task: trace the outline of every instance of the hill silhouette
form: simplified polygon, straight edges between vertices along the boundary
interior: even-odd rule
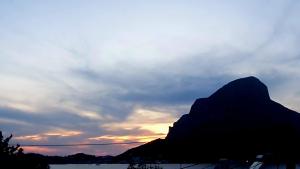
[[[184,115],[170,127],[169,131],[165,139],[158,139],[138,147],[131,149],[115,158],[120,161],[125,160],[140,159],[153,161],[154,160],[166,160],[169,162],[196,162],[217,160],[221,158],[248,159],[254,157],[258,154],[271,154],[282,159],[292,159],[297,158],[296,152],[299,151],[300,121],[300,114],[281,105],[271,100],[268,91],[267,86],[255,77],[247,77],[232,81],[221,88],[207,98],[199,98],[193,104],[189,113]]]
[[[32,153],[28,153],[30,154],[26,154],[27,156],[40,161],[44,161],[48,163],[49,164],[92,164],[111,163],[112,161],[113,156],[98,156],[81,153],[65,156],[49,156],[38,154]]]

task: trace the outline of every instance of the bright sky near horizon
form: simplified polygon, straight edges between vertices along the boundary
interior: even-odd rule
[[[224,1],[210,0],[151,0],[147,1],[133,0],[72,0],[40,0],[2,0],[0,4],[0,129],[7,134],[14,133],[14,141],[23,144],[59,144],[146,141],[165,137],[169,126],[183,114],[187,113],[194,100],[200,97],[207,97],[224,84],[234,79],[251,75],[257,77],[267,85],[272,98],[290,108],[300,112],[299,104],[300,100],[300,1],[294,0],[228,0]],[[25,151],[56,155],[64,155],[79,152],[101,155],[116,155],[135,145],[114,145],[102,147],[93,147],[85,146],[73,148],[69,147],[64,148],[30,147]]]

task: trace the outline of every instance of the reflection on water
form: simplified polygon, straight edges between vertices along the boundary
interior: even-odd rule
[[[50,165],[51,169],[127,169],[128,165],[129,164],[102,164],[98,165],[92,164],[69,164],[67,165]],[[177,164],[160,164],[159,166],[163,168],[164,169],[180,169],[180,167],[183,167],[191,165],[189,164],[181,164],[183,165]],[[212,166],[206,167],[210,164],[199,164],[201,165],[192,166],[187,169],[199,169],[204,168],[209,169],[213,169],[214,167]]]

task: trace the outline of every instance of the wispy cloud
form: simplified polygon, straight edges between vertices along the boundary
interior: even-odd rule
[[[294,0],[262,1],[230,1],[223,3],[216,1],[153,1],[141,2],[130,0],[125,2],[121,1],[92,1],[88,3],[77,1],[70,3],[66,1],[55,2],[51,1],[33,3],[20,1],[0,2],[0,129],[7,133],[14,133],[16,140],[22,143],[86,143],[106,141],[147,140],[164,137],[170,125],[183,114],[188,112],[190,106],[196,98],[208,96],[218,88],[230,81],[243,76],[255,75],[268,85],[272,98],[300,112],[299,101],[299,75],[300,51],[298,45],[300,41],[299,3]],[[132,146],[117,145],[97,149],[89,147],[59,149],[39,148],[27,148],[28,151],[42,152],[50,154],[65,154],[77,152],[104,154],[117,154]]]

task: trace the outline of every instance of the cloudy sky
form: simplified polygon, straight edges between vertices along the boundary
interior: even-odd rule
[[[183,114],[188,112],[191,105],[196,98],[207,97],[218,88],[234,79],[251,75],[256,76],[268,86],[271,97],[289,108],[300,111],[300,46],[300,2],[296,0],[251,0],[247,1],[233,0],[220,1],[214,0],[151,0],[147,1],[133,0],[100,0],[96,1],[72,0],[27,1],[17,0],[2,0],[0,4],[0,128],[6,135],[14,133],[14,142],[22,144],[58,144],[119,142],[138,141],[142,142],[165,137],[169,126]],[[113,145],[115,146],[92,147],[88,146],[59,148],[27,147],[25,151],[49,154],[64,155],[79,152],[101,155],[116,155],[135,145]]]

